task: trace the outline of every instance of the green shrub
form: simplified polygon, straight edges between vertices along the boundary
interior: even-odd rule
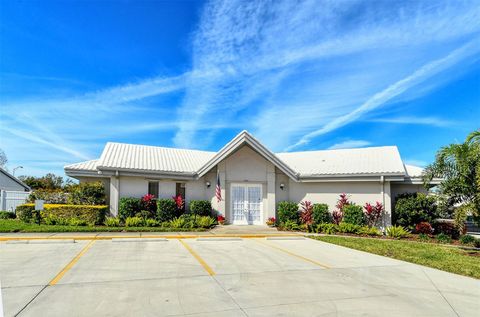
[[[317,226],[316,231],[318,232],[316,233],[333,234],[334,234],[338,232],[338,225],[336,225],[332,223],[322,223],[318,225]]]
[[[442,233],[447,235],[455,239],[459,237],[459,232],[453,220],[438,219],[438,220],[434,222],[433,226],[435,235],[436,234],[438,234]]]
[[[410,194],[408,193],[397,196],[393,215],[392,216],[393,223],[402,226],[411,230],[415,229],[415,225],[421,222],[427,222],[431,223],[438,218],[439,211],[438,211],[435,198],[422,193],[414,193]]]
[[[363,226],[358,229],[357,234],[363,235],[374,236],[381,236],[382,234],[382,233],[378,228],[374,227]]]
[[[120,222],[119,218],[113,217],[107,217],[105,221],[105,225],[109,227],[116,227],[120,226]]]
[[[196,221],[197,227],[201,228],[205,228],[207,229],[213,227],[215,224],[215,219],[209,216],[199,216],[201,217],[197,217]]]
[[[392,238],[398,239],[402,238],[407,237],[411,234],[410,233],[408,230],[401,226],[391,226],[386,229],[386,235]]]
[[[183,228],[186,226],[187,222],[185,219],[185,218],[180,217],[169,221],[168,223],[168,227],[176,229]]]
[[[145,226],[150,227],[156,227],[160,225],[160,224],[157,220],[153,219],[146,219],[145,222]]]
[[[468,245],[473,245],[476,239],[471,235],[462,235],[459,240],[461,244]]]
[[[122,197],[119,201],[119,205],[118,216],[120,220],[125,221],[126,218],[133,217],[138,213],[141,211],[141,200],[138,198],[132,198]]]
[[[43,222],[47,225],[55,225],[59,224],[59,220],[58,219],[55,215],[49,214],[44,217],[43,218]]]
[[[431,239],[429,235],[424,233],[420,233],[418,236],[418,240],[422,242],[427,242],[431,241]]]
[[[279,202],[277,209],[278,220],[280,224],[281,223],[293,222],[298,224],[300,219],[299,216],[299,211],[298,204],[294,202],[288,201],[281,201],[283,202]]]
[[[291,220],[288,220],[280,225],[281,229],[289,231],[296,231],[301,230],[302,227],[296,222]]]
[[[436,239],[438,243],[447,244],[451,243],[452,242],[452,238],[448,235],[443,233],[439,233],[441,234],[436,235]]]
[[[144,225],[144,219],[140,217],[127,217],[125,221],[125,226],[130,227],[139,227]]]
[[[34,204],[24,204],[16,207],[16,212],[17,218],[26,223],[35,223],[40,224],[41,220],[41,218],[40,211],[34,209]]]
[[[53,215],[60,221],[64,221],[72,218],[76,218],[80,219],[84,221],[90,225],[99,225],[104,223],[105,217],[108,210],[108,206],[99,206],[77,205],[65,205],[45,204],[44,209],[41,214],[42,218],[43,219],[49,215]],[[33,204],[30,205],[34,208]]]
[[[331,221],[331,217],[330,213],[328,209],[328,205],[326,204],[314,204],[313,207],[313,222],[316,226],[317,225],[321,223],[330,223]]]
[[[362,207],[358,205],[352,204],[348,205],[343,206],[343,218],[342,222],[356,225],[361,226],[365,224],[365,218]]]
[[[104,185],[100,180],[96,182],[85,182],[78,184],[70,186],[70,194],[68,198],[68,203],[76,205],[106,205],[106,199]]]
[[[174,200],[172,199],[158,199],[157,202],[157,220],[161,222],[173,220],[175,218],[179,216],[177,211],[177,207]]]
[[[479,248],[480,248],[480,239],[475,239],[474,244],[473,242],[474,246],[474,247]]]
[[[201,216],[212,216],[212,209],[211,202],[207,200],[191,200],[189,204],[189,208],[191,213]]]
[[[12,219],[16,218],[16,216],[14,212],[4,211],[0,211],[0,219]]]
[[[341,222],[338,226],[338,231],[341,233],[350,233],[355,234],[359,233],[361,226],[359,225],[354,224],[345,222]],[[343,219],[345,219],[344,217]]]
[[[86,226],[87,224],[87,222],[83,219],[76,218],[72,218],[68,220],[68,225],[73,226]]]
[[[35,189],[29,196],[27,201],[33,204],[35,200],[44,200],[44,204],[68,204],[69,196],[70,198],[70,193],[65,192],[60,189]]]

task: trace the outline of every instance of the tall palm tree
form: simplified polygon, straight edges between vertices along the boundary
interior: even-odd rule
[[[424,179],[425,186],[429,187],[430,182],[434,178],[441,178],[443,179],[439,187],[440,193],[447,197],[448,201],[451,205],[460,203],[470,205],[473,214],[480,217],[480,129],[469,134],[464,143],[456,144],[451,144],[442,148],[437,152],[435,162],[425,168]]]

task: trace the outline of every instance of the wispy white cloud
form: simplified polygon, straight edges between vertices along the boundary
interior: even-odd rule
[[[385,118],[374,118],[367,121],[374,122],[388,123],[399,124],[406,124],[421,125],[425,125],[441,127],[446,127],[455,125],[457,122],[440,118],[434,117],[415,117],[401,116],[403,117]]]
[[[371,145],[372,143],[368,141],[364,140],[348,140],[338,143],[337,143],[329,147],[328,149],[341,149],[358,148],[365,147]]]
[[[314,138],[332,131],[349,123],[361,117],[363,114],[373,110],[383,105],[392,99],[440,72],[457,63],[461,60],[471,55],[474,55],[480,51],[480,40],[473,40],[444,57],[430,62],[424,65],[406,77],[394,83],[385,89],[375,94],[360,106],[349,113],[339,117],[325,125],[321,128],[304,135],[294,144],[286,148],[286,150],[291,150],[299,146],[307,144]]]
[[[443,71],[467,60],[478,58],[478,42],[472,42],[480,33],[480,7],[474,2],[431,2],[370,2],[351,0],[260,1],[227,0],[207,2],[197,29],[192,35],[192,69],[171,77],[162,75],[83,94],[53,98],[49,91],[45,95],[28,98],[2,100],[2,142],[9,145],[17,160],[25,155],[16,144],[3,141],[8,132],[26,144],[31,151],[39,152],[55,161],[61,161],[56,152],[65,153],[65,162],[97,156],[101,145],[108,140],[129,141],[139,136],[164,144],[173,141],[177,146],[204,148],[210,146],[216,135],[229,129],[236,130],[248,129],[274,150],[304,146],[315,138],[344,126],[412,91],[418,91],[416,98],[438,86],[438,82],[451,80],[450,75],[441,81],[431,81]],[[448,122],[430,118],[416,119],[416,124],[442,125]],[[398,123],[410,117],[397,117],[390,123]]]

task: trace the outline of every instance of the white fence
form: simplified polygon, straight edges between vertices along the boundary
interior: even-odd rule
[[[11,191],[1,190],[0,195],[0,210],[4,210],[14,212],[17,206],[25,203],[27,199],[30,194],[30,192],[18,191]]]

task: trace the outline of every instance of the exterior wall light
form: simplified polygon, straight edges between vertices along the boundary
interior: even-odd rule
[[[280,189],[283,190],[284,190],[285,186],[285,184],[283,183],[280,184]]]
[[[207,188],[210,188],[211,184],[209,181],[206,181],[205,184]]]

